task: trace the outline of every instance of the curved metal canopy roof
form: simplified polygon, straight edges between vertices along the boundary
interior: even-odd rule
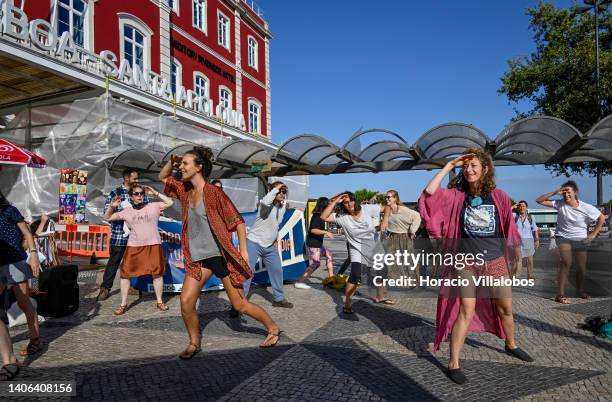
[[[493,139],[471,124],[452,122],[436,126],[422,134],[412,146],[401,134],[385,129],[360,129],[349,137],[343,146],[335,145],[323,136],[310,133],[294,136],[279,146],[246,140],[230,141],[215,151],[215,167],[212,174],[212,178],[232,178],[262,175],[251,171],[254,160],[271,160],[273,171],[264,173],[275,176],[328,174],[343,173],[430,169],[442,166],[450,159],[461,153],[467,148],[478,147],[485,149],[492,155],[496,165],[510,165],[560,163],[583,161],[612,161],[612,114],[600,121],[584,134],[570,124],[560,119],[546,116],[529,117],[511,123]],[[151,158],[134,151],[120,155],[114,162],[138,156],[149,169],[156,169]],[[161,164],[173,153],[179,154],[191,149],[193,143],[182,143],[168,151],[162,159]]]

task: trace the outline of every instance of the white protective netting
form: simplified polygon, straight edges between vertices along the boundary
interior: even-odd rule
[[[191,145],[203,145],[211,148],[215,153],[231,139],[179,121],[169,117],[144,110],[106,96],[93,99],[78,100],[71,103],[31,108],[20,112],[0,136],[21,145],[27,144],[28,129],[33,151],[46,159],[48,165],[45,169],[23,168],[5,168],[0,174],[0,189],[14,205],[27,215],[36,216],[46,213],[56,217],[58,209],[59,174],[61,167],[88,171],[87,198],[87,218],[90,223],[100,223],[105,195],[121,183],[121,169],[128,166],[142,170],[141,182],[149,182],[160,191],[162,187],[157,181],[158,163],[173,149]],[[249,212],[255,210],[257,203],[257,178],[247,178],[232,180],[224,180],[226,191],[241,212]],[[178,218],[178,209],[174,207],[169,216]]]

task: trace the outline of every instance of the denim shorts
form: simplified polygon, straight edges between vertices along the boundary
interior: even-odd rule
[[[559,236],[555,236],[555,238],[557,245],[558,246],[562,244],[570,244],[571,246],[572,251],[577,252],[583,252],[588,250],[588,243],[584,240],[575,240],[569,239]]]

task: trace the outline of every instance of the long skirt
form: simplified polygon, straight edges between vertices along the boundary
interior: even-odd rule
[[[385,253],[394,255],[398,250],[403,255],[404,251],[410,253],[414,253],[414,242],[407,233],[396,233],[390,232],[384,242],[383,242]],[[394,263],[386,266],[388,278],[395,279],[405,276],[414,277],[416,268],[409,265],[399,264]],[[411,257],[408,261],[412,261]]]

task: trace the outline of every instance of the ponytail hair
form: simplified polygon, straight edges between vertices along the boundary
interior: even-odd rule
[[[193,146],[195,147],[191,150],[188,151],[184,154],[188,154],[194,156],[194,163],[198,166],[202,167],[201,175],[207,180],[210,175],[212,171],[213,165],[213,153],[211,149],[207,147],[199,146]]]

